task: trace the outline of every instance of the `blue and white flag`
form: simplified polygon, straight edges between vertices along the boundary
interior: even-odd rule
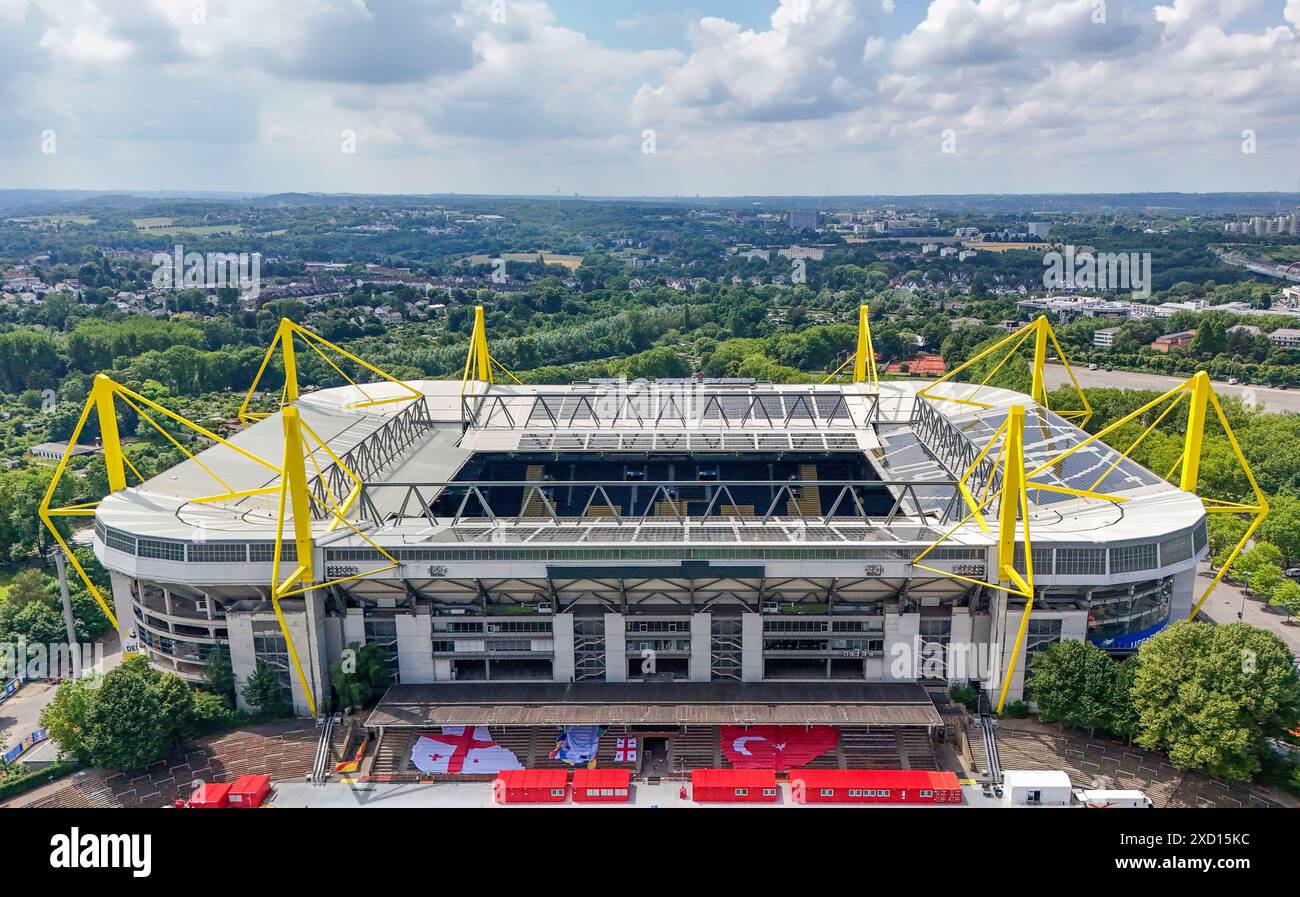
[[[550,755],[550,759],[557,759],[572,765],[588,764],[596,759],[601,733],[600,726],[567,726],[560,728],[555,748]]]

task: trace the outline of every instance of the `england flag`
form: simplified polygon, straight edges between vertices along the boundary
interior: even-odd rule
[[[461,775],[494,774],[504,770],[524,768],[516,755],[492,740],[487,726],[462,727],[458,726],[444,726],[439,734],[425,734],[418,739],[412,749],[411,763],[423,773]]]

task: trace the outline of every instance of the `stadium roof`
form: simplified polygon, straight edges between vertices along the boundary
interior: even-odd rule
[[[409,545],[483,540],[484,526],[459,527],[413,515],[394,517],[405,484],[425,484],[426,499],[438,493],[426,486],[448,482],[475,451],[598,452],[862,452],[884,481],[917,483],[913,504],[882,528],[857,525],[847,537],[840,522],[771,521],[694,522],[670,541],[746,541],[763,527],[799,528],[799,542],[931,541],[940,519],[918,517],[918,504],[932,515],[953,499],[951,480],[966,467],[924,439],[913,409],[921,402],[979,452],[1015,403],[1028,407],[1025,434],[1027,467],[1032,468],[1087,438],[1077,427],[1015,392],[986,386],[979,395],[989,408],[915,398],[928,385],[932,394],[960,396],[971,384],[885,381],[878,396],[862,385],[670,384],[535,386],[473,384],[463,395],[459,381],[411,381],[424,397],[423,409],[403,402],[357,409],[348,407],[366,399],[400,394],[396,385],[384,383],[326,389],[304,395],[297,403],[304,421],[336,454],[353,463],[357,454],[383,461],[360,473],[369,486],[365,501],[367,535],[386,544]],[[96,512],[100,524],[139,536],[186,541],[265,540],[275,537],[276,495],[265,495],[197,505],[194,499],[227,491],[204,468],[218,473],[230,491],[253,490],[275,483],[274,472],[219,444],[137,486],[107,497]],[[1111,544],[1189,530],[1205,516],[1201,501],[1129,460],[1119,459],[1115,450],[1097,442],[1039,475],[1042,480],[1085,489],[1102,476],[1098,489],[1127,499],[1120,504],[1039,491],[1031,492],[1031,526],[1036,540]],[[231,443],[278,466],[285,446],[278,412],[231,437]],[[538,539],[539,521],[494,521],[492,540]],[[564,521],[582,527],[581,541],[638,539],[591,520]],[[327,534],[328,521],[320,520],[318,544],[361,546],[365,543],[345,529]],[[988,545],[992,538],[971,523],[952,534],[950,545]],[[308,476],[331,477],[330,455],[318,447],[307,462]],[[404,442],[388,455],[381,451],[397,425],[406,426]],[[332,480],[334,495],[346,494],[348,483]],[[658,531],[675,521],[657,519],[645,525]],[[556,531],[546,541],[563,542],[569,537]]]
[[[442,725],[536,726],[541,725],[837,725],[942,726],[942,720],[923,687],[911,683],[781,682],[701,682],[559,683],[497,682],[391,686],[367,720],[366,727],[421,728]]]

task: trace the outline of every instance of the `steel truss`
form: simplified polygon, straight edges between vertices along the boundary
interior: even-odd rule
[[[420,519],[432,526],[456,526],[469,523],[496,527],[547,524],[598,524],[603,526],[680,525],[720,520],[765,524],[775,521],[797,521],[824,526],[834,523],[857,523],[886,529],[899,518],[944,523],[955,517],[961,502],[958,481],[802,480],[704,481],[611,481],[519,481],[452,481],[421,483],[361,483],[356,508],[361,520],[380,525]],[[503,514],[499,498],[494,509],[484,492],[490,489],[523,490],[517,511]],[[732,490],[757,487],[776,491],[765,507],[740,505]],[[623,507],[610,498],[609,490],[633,488],[650,497],[636,499],[641,512]],[[556,490],[575,490],[568,504],[584,507],[581,516],[560,516],[553,498]],[[824,513],[808,513],[800,505],[803,489],[818,489]],[[887,513],[871,515],[865,503],[880,495],[883,488],[893,498]],[[456,505],[453,513],[436,514],[432,508],[439,498]],[[919,490],[947,490],[947,498],[921,494]],[[689,504],[705,505],[693,513]]]
[[[788,391],[766,390],[743,394],[705,391],[701,393],[657,387],[652,391],[630,391],[608,394],[597,391],[540,392],[527,394],[486,392],[461,394],[462,420],[465,425],[479,429],[507,429],[644,428],[675,424],[686,429],[760,427],[785,430],[792,426],[819,429],[864,429],[876,422],[879,396],[875,393],[847,394],[842,392]],[[738,399],[749,399],[742,410],[728,413],[724,404]],[[851,398],[865,402],[865,409],[855,415]]]

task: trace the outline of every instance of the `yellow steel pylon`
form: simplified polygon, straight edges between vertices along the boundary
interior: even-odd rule
[[[1071,409],[1050,409],[1060,416],[1074,422],[1082,428],[1094,413],[1047,318],[1042,315],[1026,326],[993,344],[921,390],[917,395],[935,401],[944,401],[984,409],[992,408],[992,404],[979,401],[975,398],[1026,342],[1033,336],[1033,349],[1031,399],[1044,407],[1048,407],[1048,391],[1046,387],[1044,373],[1050,345],[1061,362],[1080,401],[1080,407]],[[983,359],[995,356],[1000,352],[1004,354],[979,384],[974,384],[968,392],[960,396],[937,394],[935,389]]]
[[[234,501],[253,495],[279,494],[271,595],[275,611],[313,714],[317,706],[280,607],[280,599],[386,572],[396,568],[399,562],[346,518],[346,514],[362,483],[358,477],[300,417],[296,408],[283,408],[285,439],[283,459],[279,465],[258,456],[103,375],[98,375],[38,508],[38,516],[115,629],[120,625],[107,600],[89,577],[55,524],[56,517],[93,517],[101,499],[65,506],[53,506],[54,497],[67,471],[75,447],[92,412],[97,415],[109,484],[109,494],[125,489],[127,468],[140,483],[144,479],[122,449],[116,415],[116,402],[120,400],[214,480],[225,491],[189,500],[198,504]],[[366,573],[315,583],[311,518],[312,498],[307,486],[306,461],[309,457],[324,488],[323,508],[330,518],[329,531],[345,526],[380,554],[387,564]],[[160,425],[154,414],[167,419],[266,468],[276,476],[276,484],[247,490],[234,490],[221,475]],[[345,501],[332,494],[316,459],[316,447],[323,451],[354,484]],[[282,545],[286,511],[293,522],[298,561],[293,573],[281,580]]]
[[[462,381],[462,393],[471,381],[483,383],[490,386],[494,383],[494,367],[512,379],[516,383],[522,382],[491,354],[488,346],[483,305],[475,306],[473,326]]]
[[[1003,685],[997,708],[1001,713],[1019,656],[1035,598],[1034,575],[1027,492],[1032,488],[1048,488],[1041,484],[1032,484],[1025,473],[1023,436],[1025,423],[1024,406],[1009,407],[1007,418],[980,455],[959,481],[960,491],[970,507],[968,514],[913,559],[912,565],[916,568],[975,585],[982,586],[1028,599]],[[973,520],[988,531],[980,512],[998,501],[997,570],[996,583],[957,574],[920,563],[962,526]],[[1002,474],[1001,487],[995,492],[991,489],[992,476],[986,482],[985,493],[978,502],[963,482],[996,443],[1000,446],[995,464]],[[1023,548],[1025,571],[1023,575],[1015,568],[1015,553],[1018,545]]]
[[[826,383],[837,377],[849,364],[853,364],[853,383],[866,383],[871,391],[879,393],[879,379],[869,320],[869,305],[861,304],[859,310],[858,331],[855,352],[821,382]]]
[[[238,412],[239,419],[246,427],[256,420],[267,418],[269,413],[248,411],[256,390],[278,347],[281,351],[285,380],[279,404],[282,408],[294,404],[299,398],[298,364],[294,338],[298,338],[351,386],[361,392],[365,400],[345,406],[350,409],[360,409],[419,398],[422,394],[411,386],[297,323],[286,318],[282,320]],[[403,394],[384,398],[374,398],[325,353],[323,348],[332,352],[389,382],[401,387]]]

